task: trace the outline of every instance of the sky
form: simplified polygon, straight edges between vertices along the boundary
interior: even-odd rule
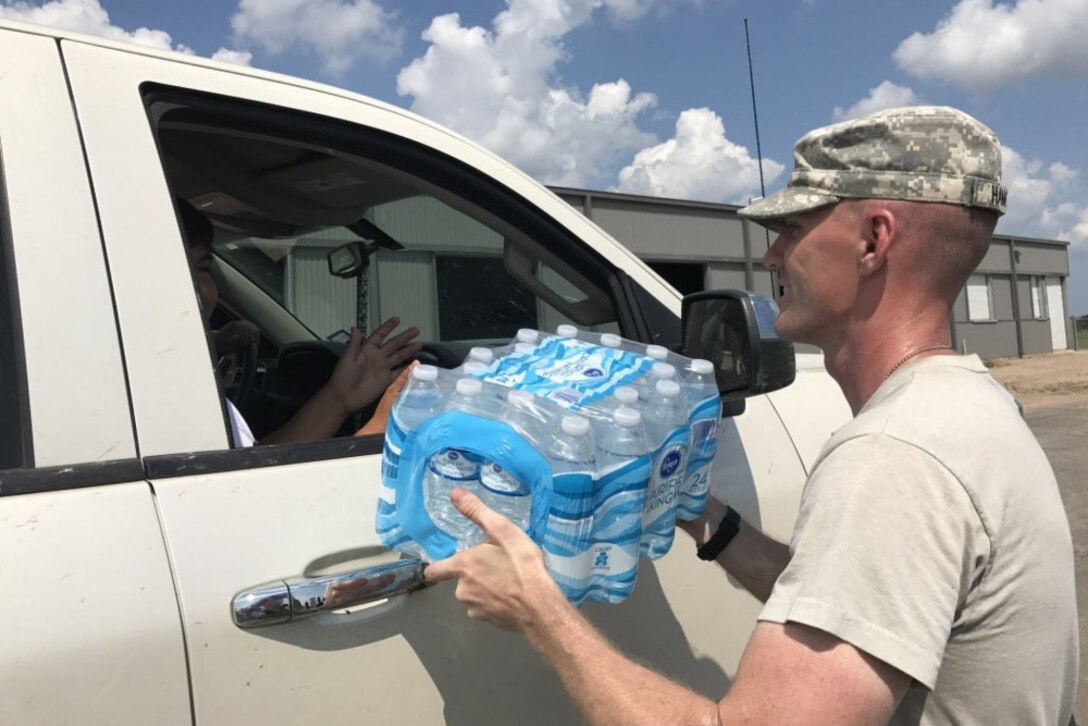
[[[770,194],[788,179],[793,141],[809,129],[883,108],[916,104],[955,105],[995,129],[1002,143],[1004,180],[1009,189],[1009,210],[997,228],[1002,233],[1070,242],[1069,313],[1088,314],[1088,147],[1084,134],[1088,103],[1088,0],[661,0],[189,0],[185,3],[138,0],[0,0],[0,15],[248,65],[347,88],[417,112],[476,140],[547,184],[727,203],[745,203],[762,192],[745,42],[745,18],[750,32],[765,188]]]

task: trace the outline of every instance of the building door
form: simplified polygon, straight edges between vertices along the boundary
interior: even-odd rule
[[[1065,316],[1061,278],[1047,277],[1046,282],[1047,308],[1049,315],[1053,345],[1053,350],[1065,350],[1068,346],[1066,333]]]

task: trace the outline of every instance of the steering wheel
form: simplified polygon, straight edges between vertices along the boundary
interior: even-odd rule
[[[257,343],[251,343],[240,347],[236,352],[221,357],[219,361],[219,368],[222,379],[225,396],[240,410],[246,410],[252,397],[256,382],[258,352]]]

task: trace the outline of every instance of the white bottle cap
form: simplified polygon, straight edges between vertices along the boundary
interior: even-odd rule
[[[459,378],[456,384],[456,393],[463,396],[475,396],[480,394],[482,390],[482,383],[479,379],[473,378]]]
[[[691,364],[691,369],[694,373],[702,375],[708,375],[714,373],[714,367],[711,361],[704,359],[694,359]]]
[[[414,367],[411,374],[412,378],[423,381],[436,381],[438,372],[435,366],[425,364],[421,364]]]
[[[613,396],[623,404],[630,406],[638,402],[639,395],[637,389],[631,386],[620,386],[613,391]]]
[[[617,409],[613,416],[615,423],[621,427],[628,428],[636,426],[641,423],[641,414],[635,409],[623,406]]]
[[[524,342],[517,342],[514,347],[514,352],[518,354],[523,354],[532,352],[536,349],[536,345],[532,343]]]
[[[658,360],[665,360],[668,355],[668,350],[666,347],[658,345],[648,345],[646,348],[646,356]]]
[[[657,394],[666,398],[671,398],[679,396],[680,392],[680,386],[677,381],[668,379],[658,380],[656,384],[656,390]]]
[[[576,326],[568,324],[562,324],[556,327],[556,333],[560,336],[565,338],[572,339],[577,337],[578,330]]]
[[[577,415],[565,415],[561,421],[561,428],[564,433],[571,436],[585,436],[589,431],[590,426],[588,419]]]
[[[486,364],[490,364],[494,358],[494,353],[489,347],[477,346],[470,349],[468,356],[471,359],[480,361]]]
[[[620,347],[619,346],[622,340],[621,336],[611,333],[605,333],[601,335],[600,340],[601,345],[612,348]]]
[[[511,405],[526,408],[531,406],[534,395],[528,391],[517,389],[512,389],[507,394],[507,400]]]
[[[659,361],[652,364],[651,372],[654,377],[660,379],[670,379],[675,377],[676,371],[675,367],[673,365]]]
[[[516,338],[518,342],[531,343],[536,343],[538,339],[539,335],[537,331],[529,328],[522,328],[517,331]]]
[[[462,370],[466,375],[475,375],[486,371],[489,366],[482,361],[473,359],[464,363]]]

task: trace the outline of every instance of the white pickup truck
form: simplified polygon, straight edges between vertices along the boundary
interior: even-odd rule
[[[273,74],[26,25],[0,23],[0,421],[0,693],[0,724],[293,724],[564,723],[578,720],[558,682],[520,638],[468,620],[448,585],[416,589],[396,555],[381,547],[374,528],[382,438],[348,436],[318,443],[232,449],[223,396],[179,229],[176,200],[186,200],[214,222],[221,303],[212,324],[249,319],[263,335],[234,387],[258,436],[291,413],[328,372],[338,350],[322,326],[393,313],[424,330],[425,358],[454,365],[472,343],[509,338],[511,326],[549,327],[564,321],[677,347],[682,298],[624,247],[525,174],[456,134],[404,111],[345,91]],[[734,672],[760,606],[680,537],[666,558],[642,565],[634,595],[620,606],[585,606],[586,613],[623,651],[710,696],[720,696]],[[745,412],[723,420],[712,489],[771,535],[788,538],[807,469],[828,434],[850,415],[827,373],[799,356],[797,380],[786,389],[748,399]],[[387,597],[356,606],[324,602],[325,585],[375,571],[395,574]],[[326,271],[326,251],[360,236],[378,241],[366,276],[344,280]]]

